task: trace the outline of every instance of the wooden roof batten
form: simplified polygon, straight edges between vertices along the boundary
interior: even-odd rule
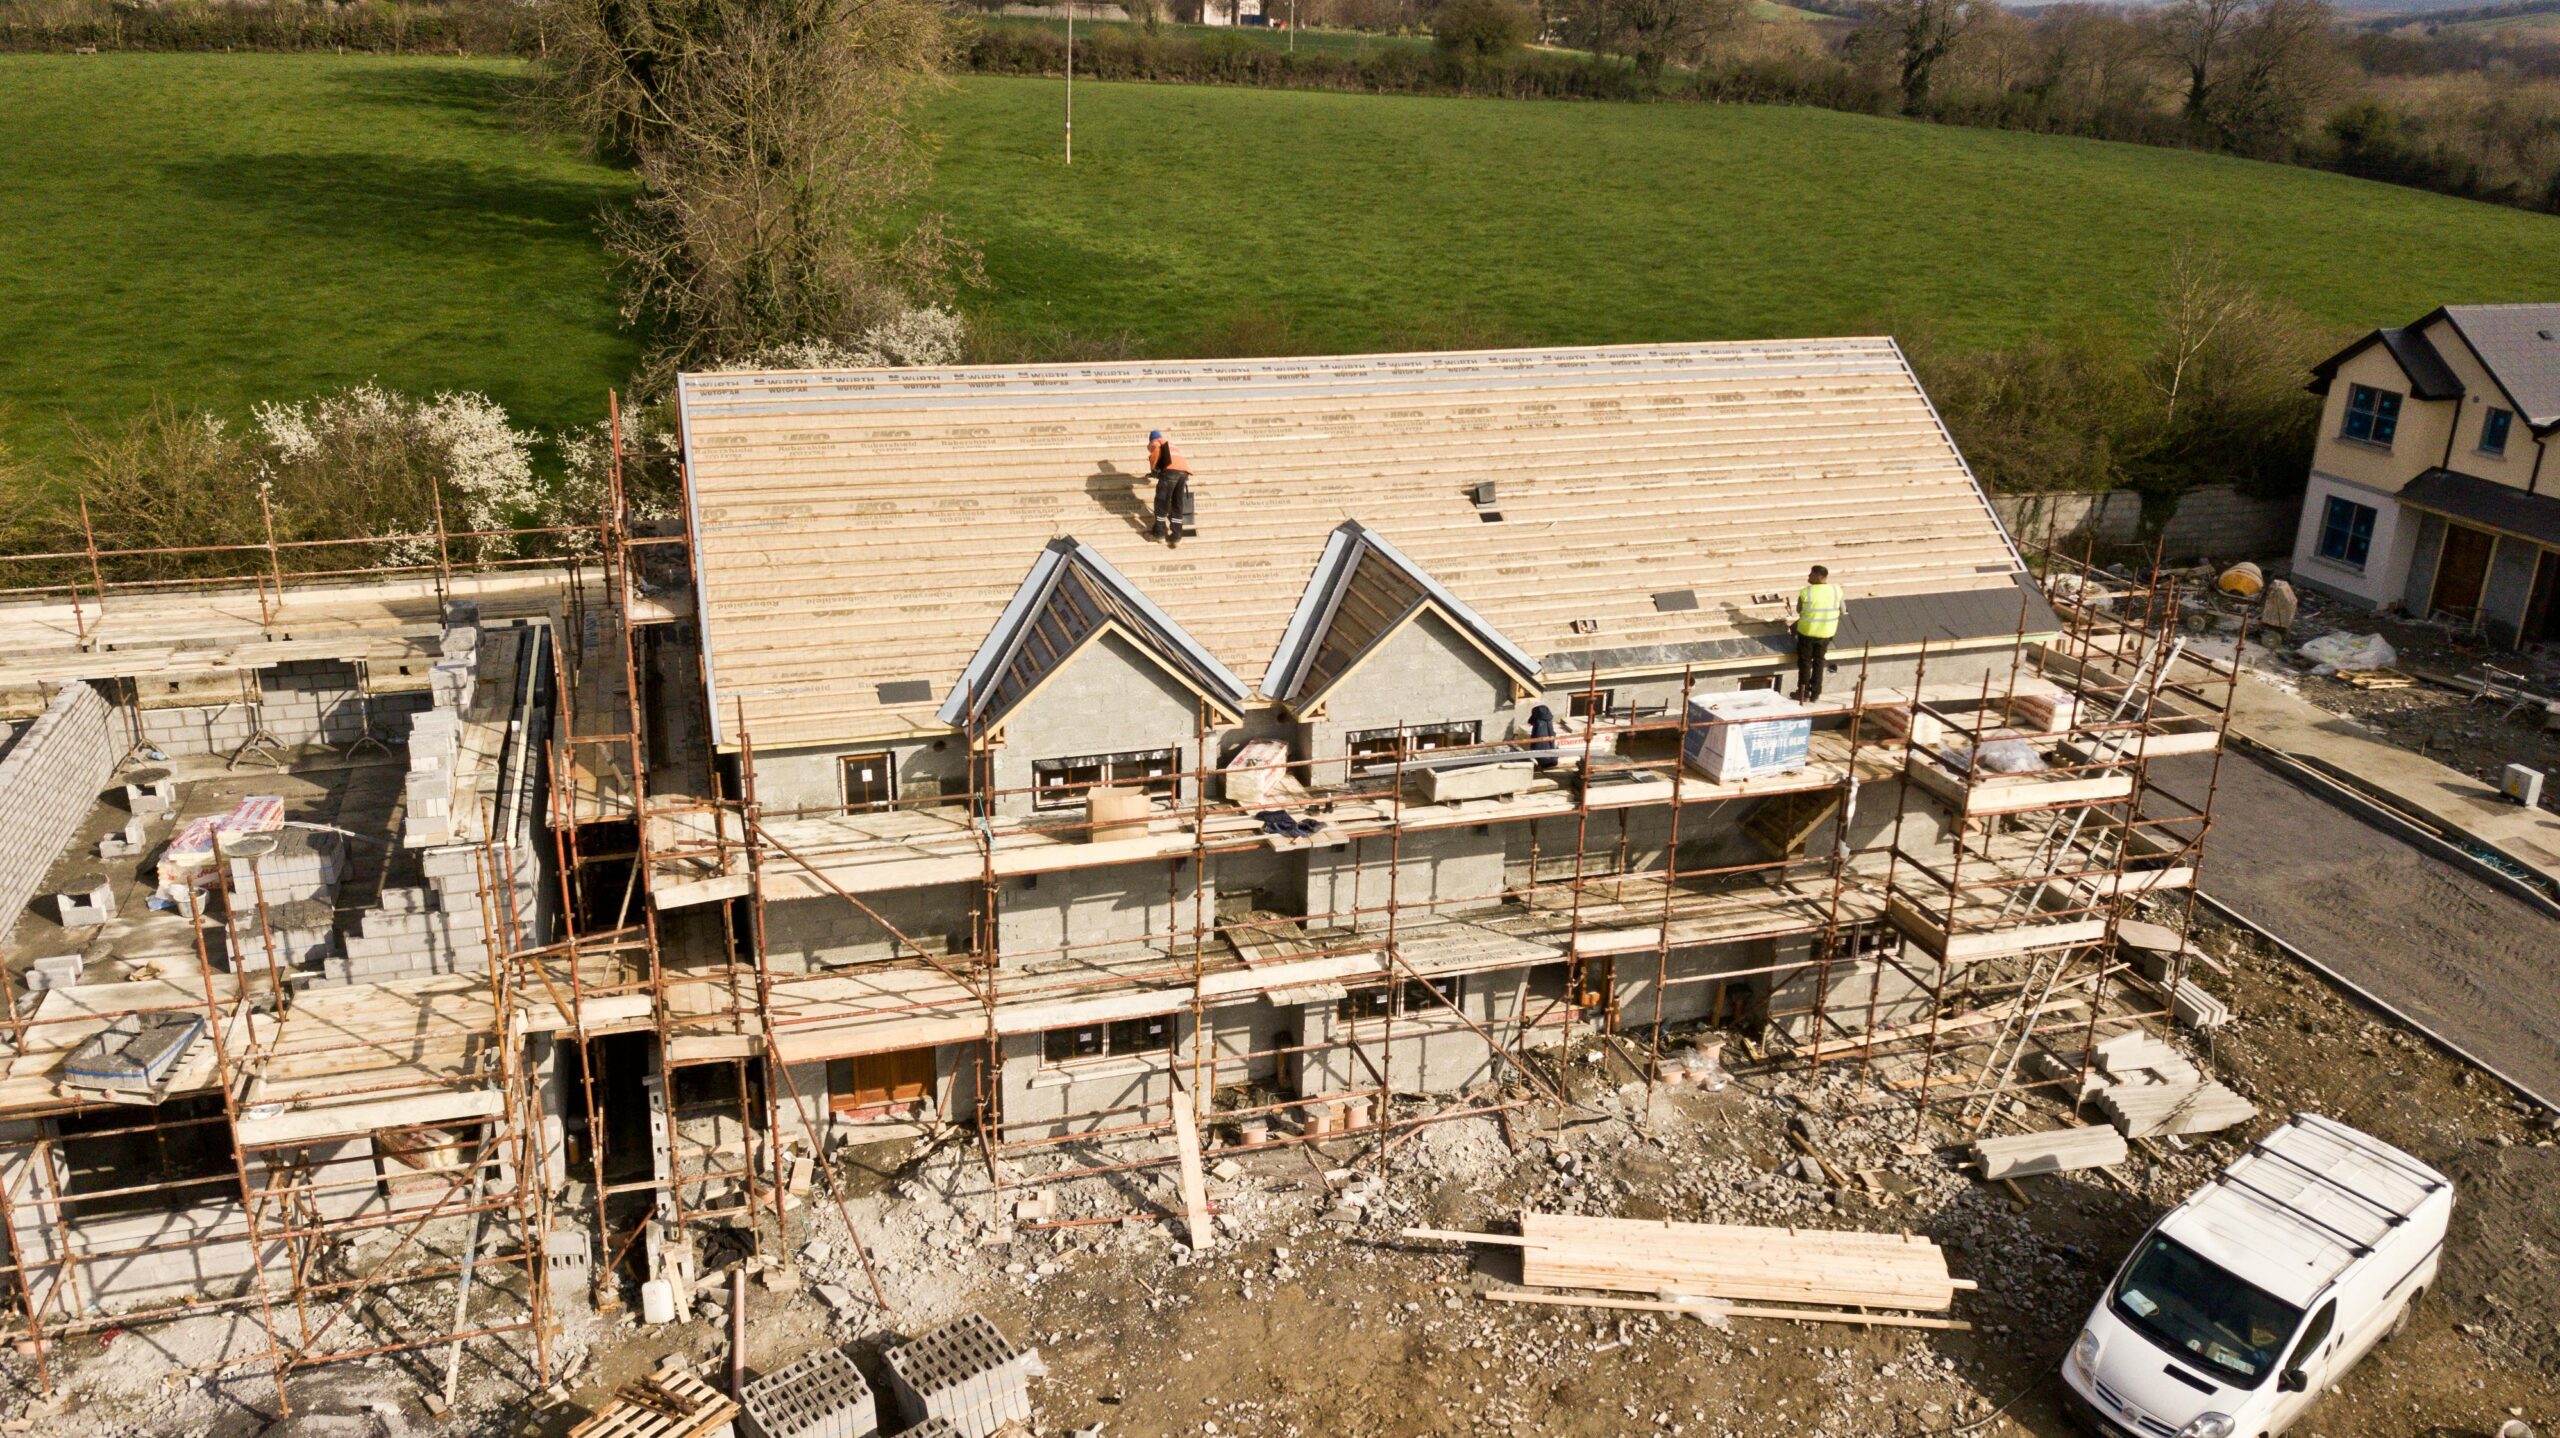
[[[1435,612],[1524,691],[1537,688],[1539,663],[1376,532],[1352,518],[1334,529],[1260,685],[1264,697],[1304,713],[1312,709],[1395,634],[1426,611]]]
[[[1858,600],[2009,592],[2022,565],[1896,345],[1875,337],[1311,358],[685,375],[679,384],[687,493],[714,742],[734,749],[745,725],[763,750],[947,735],[942,698],[1020,588],[1003,554],[1032,552],[1070,533],[1168,610],[1229,673],[1261,676],[1308,590],[1309,562],[1351,515],[1478,614],[1487,628],[1552,670],[1559,655],[1694,653],[1700,663],[1784,647],[1781,604],[1810,562],[1828,563]],[[1177,435],[1192,460],[1200,528],[1174,549],[1151,535],[1141,446],[1149,427]],[[1655,596],[1686,588],[1701,597],[1695,610],[1663,611]],[[1498,511],[1471,502],[1487,481],[1501,486]]]
[[[943,704],[937,717],[951,726],[988,734],[1086,647],[1116,634],[1232,722],[1241,722],[1245,695],[1243,683],[1100,555],[1072,537],[1061,537],[1044,548]]]

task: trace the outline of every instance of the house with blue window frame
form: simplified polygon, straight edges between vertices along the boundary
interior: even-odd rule
[[[2326,397],[2293,558],[2296,581],[2361,604],[2465,623],[2509,648],[2560,643],[2560,464],[2548,454],[2560,441],[2560,303],[2445,306],[2404,327],[2376,330],[2314,367],[2311,390]]]

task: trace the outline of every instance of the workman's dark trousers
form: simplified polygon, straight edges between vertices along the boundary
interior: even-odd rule
[[[1162,470],[1154,472],[1155,486],[1152,506],[1154,523],[1153,535],[1178,544],[1183,505],[1191,475],[1185,470]]]
[[[1798,633],[1795,637],[1798,675],[1797,698],[1802,702],[1819,701],[1831,637],[1815,637]]]

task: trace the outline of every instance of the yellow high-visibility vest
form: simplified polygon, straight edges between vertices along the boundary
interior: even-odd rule
[[[1808,584],[1801,590],[1797,600],[1798,615],[1795,632],[1805,637],[1827,639],[1836,634],[1844,612],[1845,601],[1840,587],[1831,583]]]

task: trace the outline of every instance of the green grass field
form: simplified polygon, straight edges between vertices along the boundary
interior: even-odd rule
[[[2560,219],[2304,170],[2180,152],[1782,108],[1467,101],[1245,90],[1079,84],[1075,166],[1057,163],[1057,81],[974,80],[938,101],[930,119],[946,140],[933,197],[985,248],[994,289],[977,304],[1004,324],[1092,332],[1125,329],[1158,346],[1198,333],[1205,318],[1252,310],[1287,315],[1311,346],[1363,348],[1461,310],[1483,325],[1537,342],[1781,336],[1918,326],[1959,344],[1998,344],[2058,324],[2123,321],[2148,303],[2163,254],[2188,236],[2224,244],[2267,291],[2342,329],[2399,321],[2446,301],[2548,297],[2560,268]]]
[[[0,56],[0,423],[0,435],[37,460],[59,457],[69,417],[109,423],[162,399],[237,415],[258,399],[293,397],[368,377],[408,391],[485,390],[521,419],[548,426],[585,421],[637,356],[614,322],[611,281],[593,235],[593,215],[620,177],[530,142],[502,113],[507,64],[346,57]]]
[[[1329,351],[1484,334],[1538,343],[1923,330],[1953,344],[1993,345],[2070,323],[2129,323],[2147,303],[2163,252],[2189,235],[2227,244],[2265,289],[2341,330],[2409,318],[2442,301],[2548,297],[2560,264],[2560,220],[2317,173],[2176,152],[1773,108],[1472,101],[1080,83],[1077,164],[1057,162],[1059,82],[971,78],[933,99],[924,117],[942,152],[930,197],[984,248],[993,285],[966,300],[984,322],[1028,335],[1128,336],[1168,354],[1222,329]],[[614,175],[531,143],[504,118],[501,65],[435,60],[250,56],[0,58],[0,399],[8,441],[41,460],[60,457],[66,415],[109,422],[163,397],[228,414],[368,376],[402,389],[476,388],[546,428],[586,421],[636,356],[614,325],[610,279],[590,222]]]

